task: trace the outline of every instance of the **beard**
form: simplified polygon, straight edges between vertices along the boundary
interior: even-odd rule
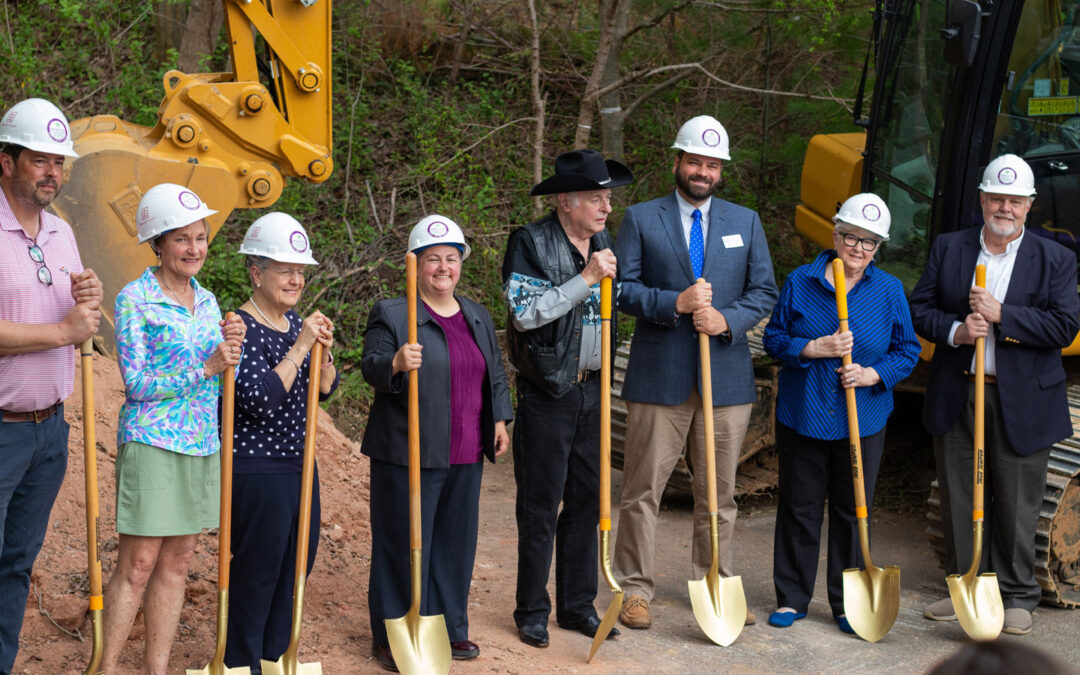
[[[720,179],[708,185],[707,187],[692,183],[688,174],[680,169],[675,174],[676,184],[684,194],[694,200],[703,201],[711,196],[720,183]]]
[[[23,180],[16,174],[12,182],[12,186],[15,196],[25,203],[34,205],[40,208],[44,208],[50,204],[58,194],[59,188],[58,182],[47,179],[40,181],[35,184],[31,184],[27,181]],[[38,189],[47,186],[53,187],[53,192],[49,193],[42,192]]]
[[[1015,221],[999,222],[994,218],[986,219],[986,224],[993,233],[1001,237],[1008,237],[1012,236],[1018,232],[1020,228],[1020,224]]]

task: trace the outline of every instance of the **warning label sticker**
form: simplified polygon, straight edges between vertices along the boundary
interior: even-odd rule
[[[1068,115],[1077,113],[1078,109],[1077,97],[1044,97],[1042,98],[1032,98],[1028,100],[1028,116]]]

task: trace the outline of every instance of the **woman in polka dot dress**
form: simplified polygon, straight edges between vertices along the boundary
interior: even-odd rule
[[[374,657],[385,670],[395,670],[384,621],[405,615],[411,600],[407,423],[408,371],[418,369],[423,556],[421,615],[444,615],[453,659],[477,658],[480,648],[470,640],[467,607],[478,534],[478,507],[484,457],[492,461],[509,446],[506,424],[513,416],[508,387],[491,317],[483,306],[455,293],[462,266],[470,251],[459,226],[444,216],[432,215],[421,220],[412,230],[408,249],[417,254],[417,325],[418,344],[407,344],[407,304],[405,296],[377,302],[371,311],[366,329],[362,362],[363,376],[376,393],[361,449],[371,460],[371,504],[372,554],[368,598]]]
[[[225,664],[231,668],[247,666],[259,674],[260,659],[276,662],[289,646],[303,452],[305,441],[305,419],[311,349],[317,341],[324,346],[320,378],[320,401],[328,398],[340,381],[332,360],[333,324],[317,310],[302,319],[294,309],[305,287],[305,266],[315,265],[305,229],[289,215],[272,212],[252,223],[241,246],[252,283],[251,297],[238,310],[247,327],[243,362],[237,372],[232,505],[232,560]],[[313,489],[307,574],[311,573],[317,550],[320,518],[319,483],[317,469]]]

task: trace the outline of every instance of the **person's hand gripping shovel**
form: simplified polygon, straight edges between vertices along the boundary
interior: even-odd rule
[[[710,537],[712,558],[710,568],[702,580],[688,580],[689,593],[694,615],[700,627],[713,642],[722,646],[728,646],[739,636],[745,624],[747,609],[741,577],[737,576],[723,578],[719,577],[719,542],[718,505],[716,481],[714,424],[711,384],[711,367],[709,337],[706,333],[699,332],[701,391],[703,408],[706,463],[705,467],[710,525]],[[703,278],[698,278],[698,284],[706,283]]]
[[[849,447],[859,539],[865,570],[854,568],[842,572],[845,617],[857,635],[867,641],[877,642],[891,629],[898,615],[900,583],[900,569],[896,566],[881,568],[874,565],[871,559],[868,526],[868,518],[855,388],[845,388],[849,434]],[[849,331],[846,283],[842,259],[833,260],[833,273],[840,333]],[[842,355],[843,366],[852,364],[851,353]]]
[[[101,565],[98,555],[98,545],[97,528],[99,516],[99,492],[97,474],[95,413],[93,379],[93,338],[91,337],[81,344],[80,352],[83,405],[83,425],[86,517],[87,523],[87,549],[90,597],[89,601],[92,635],[92,651],[84,675],[94,675],[98,673],[103,651],[103,598]]]
[[[250,668],[246,666],[230,668],[224,664],[229,602],[229,582],[231,558],[231,519],[232,471],[235,400],[235,366],[227,366],[222,376],[223,380],[220,469],[220,504],[218,546],[218,598],[216,643],[215,652],[207,666],[201,669],[186,669],[186,675],[250,675]],[[227,312],[226,321],[235,315],[231,312]]]
[[[310,371],[306,407],[305,445],[301,477],[301,487],[296,556],[292,621],[290,642],[285,653],[275,662],[260,660],[263,675],[322,675],[321,662],[300,663],[298,657],[308,562],[312,495],[315,463],[318,405],[320,386],[320,376],[322,344],[316,341],[310,353]]]
[[[612,305],[612,278],[605,277],[601,282],[601,328],[602,338],[600,458],[599,507],[600,562],[603,575],[614,595],[594,637],[589,656],[589,662],[607,638],[622,608],[624,597],[623,590],[616,580],[612,568],[610,551],[611,509],[611,367],[613,347],[611,337]]]
[[[405,616],[393,619],[384,619],[390,648],[398,671],[408,674],[448,673],[451,665],[451,650],[444,615],[420,616],[421,594],[422,545],[419,421],[419,391],[418,370],[409,370],[408,411],[409,530],[410,534],[410,563],[412,594],[411,605]],[[406,256],[408,323],[408,344],[417,344],[417,304],[416,255],[410,251]]]
[[[1004,611],[999,585],[995,573],[978,574],[982,556],[984,513],[984,461],[985,443],[984,439],[985,395],[985,338],[976,338],[975,347],[974,453],[973,530],[972,562],[966,573],[949,575],[946,580],[955,613],[962,628],[974,640],[992,640],[998,637],[1003,627]],[[976,286],[985,288],[985,265],[976,265]]]

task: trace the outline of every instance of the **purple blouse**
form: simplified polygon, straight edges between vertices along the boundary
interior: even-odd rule
[[[470,464],[481,460],[483,449],[481,434],[481,421],[484,379],[486,375],[486,363],[461,310],[449,317],[441,316],[424,303],[428,312],[443,330],[447,341],[450,367],[451,423],[449,464]]]

